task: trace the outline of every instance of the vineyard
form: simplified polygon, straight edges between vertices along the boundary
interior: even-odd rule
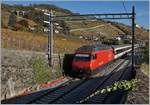
[[[32,33],[28,32],[14,31],[7,29],[2,29],[2,48],[14,49],[19,50],[31,50],[35,51],[46,52],[47,50],[47,35],[45,34]],[[87,41],[72,39],[64,38],[61,36],[57,36],[55,37],[54,38],[54,52],[65,53],[74,52],[74,50],[75,50],[79,47],[84,44],[85,44],[89,43]]]

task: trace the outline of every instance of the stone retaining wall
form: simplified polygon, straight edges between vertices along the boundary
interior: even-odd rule
[[[33,57],[40,57],[48,63],[46,53],[36,52],[24,51],[10,50],[6,49],[2,49],[2,57],[1,64],[2,62],[1,77],[1,99],[4,99],[12,96],[18,94],[16,93],[24,88],[25,88],[34,84],[33,77],[33,70],[31,65]],[[54,58],[58,59],[57,57]],[[57,61],[59,60],[54,60]]]

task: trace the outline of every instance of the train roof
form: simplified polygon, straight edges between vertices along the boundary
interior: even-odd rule
[[[96,44],[92,45],[86,45],[81,47],[77,49],[77,52],[91,52],[95,51],[104,50],[112,48],[112,47],[107,45],[101,44]]]
[[[131,44],[125,44],[123,45],[110,45],[114,48],[117,48],[127,46],[131,46]]]
[[[113,45],[109,46],[104,44],[95,44],[93,45],[85,45],[77,49],[77,52],[91,52],[96,51],[109,49],[113,48],[115,50],[127,47],[131,47],[131,45],[130,44],[120,45]]]
[[[126,48],[127,47],[131,47],[131,44],[126,44],[124,45],[112,45],[112,48],[116,50],[119,49]]]

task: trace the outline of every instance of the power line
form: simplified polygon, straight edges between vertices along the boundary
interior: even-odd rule
[[[122,1],[123,6],[126,13],[127,13],[127,10],[125,6],[124,1]]]

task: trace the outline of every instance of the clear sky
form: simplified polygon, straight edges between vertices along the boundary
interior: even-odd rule
[[[125,0],[115,1],[82,1],[76,0],[78,1],[60,1],[54,0],[56,1],[44,0],[3,0],[3,3],[12,4],[10,5],[17,4],[27,5],[32,4],[53,4],[60,7],[71,10],[72,12],[84,14],[101,13],[116,13],[125,12],[124,6],[123,5],[123,1],[124,1],[125,9],[126,7],[127,12],[131,12],[132,6],[133,5],[135,5],[136,15],[136,23],[143,27],[148,28],[149,26],[149,4],[148,0],[146,1],[125,1]],[[117,21],[125,23],[127,24],[131,24],[132,23],[128,20],[119,20]]]

